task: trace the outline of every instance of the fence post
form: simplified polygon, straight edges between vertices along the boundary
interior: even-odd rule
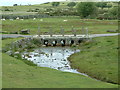
[[[73,27],[72,25],[72,31],[74,35],[75,37],[76,35],[76,31]]]
[[[50,26],[49,30],[50,36],[51,38],[53,34],[52,32],[52,28]]]
[[[85,34],[83,25],[82,28],[82,34]]]
[[[86,28],[86,37],[88,37],[88,28]]]
[[[38,26],[38,35],[40,38],[40,26]]]
[[[64,35],[64,30],[61,25],[61,33],[63,37]]]

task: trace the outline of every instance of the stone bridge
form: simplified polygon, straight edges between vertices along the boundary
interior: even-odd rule
[[[35,36],[34,37],[34,38],[38,38],[40,41],[42,45],[51,46],[62,46],[75,45],[79,44],[83,41],[90,39],[89,35],[74,35],[76,36],[72,35],[63,35],[65,36],[61,35],[51,35],[53,36],[49,35],[39,35],[41,36],[37,35]]]
[[[82,28],[82,34],[81,35],[77,35],[77,33],[75,29],[73,27],[73,25],[71,31],[72,31],[72,35],[65,35],[64,33],[64,29],[61,27],[60,33],[61,31],[60,35],[54,35],[52,31],[52,28],[48,29],[51,31],[49,31],[49,35],[41,35],[40,31],[40,27],[38,27],[38,35],[34,36],[35,37],[39,38],[42,44],[48,46],[57,46],[55,45],[59,46],[63,46],[70,45],[76,44],[75,45],[80,43],[85,40],[89,39],[88,31],[87,27],[86,29]]]

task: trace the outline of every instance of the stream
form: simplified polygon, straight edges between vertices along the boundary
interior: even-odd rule
[[[61,70],[59,71],[69,72],[81,74],[87,76],[86,74],[78,72],[76,69],[71,68],[70,63],[67,59],[69,56],[75,53],[80,52],[80,50],[75,48],[65,47],[42,47],[38,48],[33,50],[35,51],[29,52],[23,52],[22,54],[22,58],[25,59],[32,61],[34,64],[37,64],[37,66],[44,67],[48,67],[54,69]]]

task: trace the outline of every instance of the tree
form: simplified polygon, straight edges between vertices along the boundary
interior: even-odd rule
[[[13,6],[19,6],[17,4],[13,4]]]
[[[88,16],[93,15],[91,14],[95,13],[96,9],[95,4],[92,2],[80,2],[82,3],[78,3],[77,7],[77,11],[82,18],[86,18]]]
[[[59,6],[60,2],[52,2],[52,6]]]
[[[97,5],[95,6],[102,8],[102,9],[106,7],[107,7],[107,3],[105,2],[99,2],[95,4]]]
[[[77,4],[75,2],[71,2],[66,5],[69,7],[73,7]]]
[[[110,9],[109,13],[114,16],[118,16],[118,7],[112,7],[114,8]]]
[[[107,4],[107,8],[111,8],[112,6],[112,4]]]

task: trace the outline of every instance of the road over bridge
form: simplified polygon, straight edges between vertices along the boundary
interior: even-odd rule
[[[34,35],[28,35],[14,34],[1,34],[0,37],[3,38],[11,38],[24,37],[28,38],[31,37],[36,36]],[[106,34],[92,34],[89,36],[93,38],[96,37],[100,37],[107,36],[111,36],[120,35],[120,33],[110,33]],[[41,35],[42,37],[46,36],[45,37],[49,36],[48,37],[51,35]],[[74,35],[66,35],[64,36],[69,36],[70,37]],[[56,36],[56,37],[61,35],[54,35],[52,36]],[[80,35],[75,35],[78,36]]]
[[[109,36],[120,35],[117,33],[114,33],[110,34],[94,34],[90,35],[86,34],[85,36],[85,34],[81,35],[51,35],[53,36],[49,35],[27,35],[13,34],[4,34],[3,33],[2,38],[15,38],[19,37],[32,38],[30,37],[36,38],[40,40],[41,44],[48,46],[46,45],[48,45],[52,46],[50,45],[54,46],[59,45],[57,46],[62,45],[71,45],[76,44],[74,45],[81,43],[83,41],[94,38],[94,37],[98,37]]]

